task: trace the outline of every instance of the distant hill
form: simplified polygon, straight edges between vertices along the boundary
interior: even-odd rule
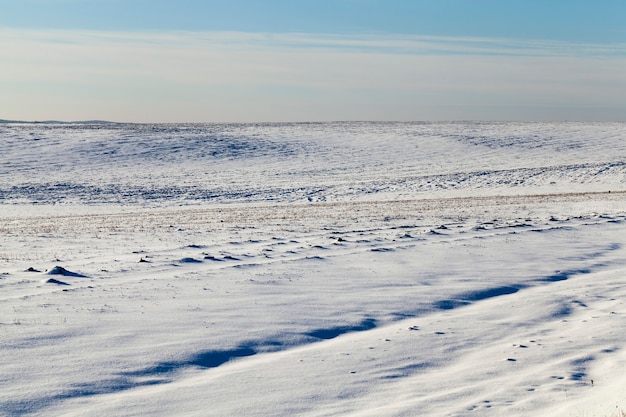
[[[0,119],[0,124],[14,123],[31,124],[111,124],[116,122],[101,120],[96,120],[74,121],[69,121],[71,122],[65,121],[52,120],[38,121],[32,121],[12,120]]]

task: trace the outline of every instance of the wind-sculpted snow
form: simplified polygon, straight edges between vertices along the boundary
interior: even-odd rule
[[[0,167],[0,416],[469,416],[527,416],[618,415],[626,406],[626,129],[625,124],[547,123],[342,123],[182,125],[45,124],[0,124],[4,146]]]
[[[525,194],[529,189],[558,192],[585,189],[618,189],[626,184],[626,124],[532,123],[311,123],[307,124],[211,124],[200,125],[66,124],[8,124],[0,126],[0,135],[4,143],[4,161],[0,168],[0,202],[57,203],[61,202],[110,203],[190,204],[198,202],[247,202],[344,201],[358,199],[390,199],[432,194],[453,189],[462,195],[481,187],[487,193],[513,189]]]
[[[49,152],[56,157],[56,164],[73,163],[81,164],[93,162],[109,164],[144,161],[164,161],[179,162],[197,159],[236,159],[269,156],[289,155],[295,151],[295,146],[266,138],[258,133],[247,134],[237,125],[168,125],[114,124],[94,125],[82,124],[52,124],[48,125],[13,125],[3,126],[2,135],[8,139],[7,144],[15,150],[22,148],[30,152],[39,151],[43,153],[40,157],[45,161],[45,153]],[[55,166],[54,160],[49,162]]]

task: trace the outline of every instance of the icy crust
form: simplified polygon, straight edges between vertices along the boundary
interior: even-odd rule
[[[453,192],[463,196],[479,188],[482,194],[501,193],[513,190],[517,193],[578,191],[623,189],[626,183],[626,123],[346,123],[159,125],[116,124],[0,125],[0,135],[5,143],[3,164],[0,168],[0,201],[7,203],[38,203],[141,204],[158,205],[237,202],[347,201],[357,199],[390,199],[424,197]]]

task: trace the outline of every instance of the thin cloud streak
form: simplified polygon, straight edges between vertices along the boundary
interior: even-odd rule
[[[545,40],[544,41],[495,38],[397,35],[346,35],[294,33],[201,32],[180,31],[162,32],[120,32],[65,30],[24,30],[0,28],[0,34],[3,40],[14,42],[26,41],[48,43],[87,44],[123,44],[177,46],[195,48],[209,45],[227,47],[259,47],[267,49],[296,49],[309,48],[332,49],[337,48],[353,52],[369,52],[409,54],[471,54],[494,55],[545,56],[563,56],[626,57],[626,44],[617,43],[611,44],[576,43]]]
[[[0,64],[0,85],[5,93],[0,105],[0,118],[59,119],[103,118],[126,121],[267,121],[365,119],[415,120],[465,118],[498,119],[517,119],[516,114],[533,115],[532,108],[543,109],[532,118],[555,119],[581,118],[582,108],[594,120],[624,114],[626,91],[626,46],[514,41],[500,39],[387,36],[348,36],[220,32],[121,32],[5,30],[0,30],[0,44],[5,58]]]

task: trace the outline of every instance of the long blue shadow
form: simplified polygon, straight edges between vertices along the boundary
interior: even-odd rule
[[[479,301],[500,296],[512,294],[517,292],[526,286],[520,285],[513,286],[505,286],[497,287],[461,294],[457,297],[438,301],[434,303],[434,308],[441,310],[450,310],[471,304],[473,302]]]
[[[346,333],[360,331],[364,331],[372,329],[376,327],[376,320],[372,318],[365,318],[361,323],[357,325],[347,326],[339,326],[330,328],[322,329],[317,329],[310,332],[304,333],[309,336],[321,339],[332,339]]]
[[[252,356],[258,353],[253,346],[242,346],[228,350],[213,350],[199,353],[189,358],[178,361],[170,361],[159,363],[152,367],[137,371],[123,373],[123,375],[132,377],[143,376],[151,376],[171,373],[183,368],[189,367],[210,368],[217,367],[231,360],[244,357]]]
[[[584,269],[560,271],[555,274],[540,278],[536,281],[543,282],[553,282],[564,281],[575,275],[587,274],[591,272],[591,269]]]

